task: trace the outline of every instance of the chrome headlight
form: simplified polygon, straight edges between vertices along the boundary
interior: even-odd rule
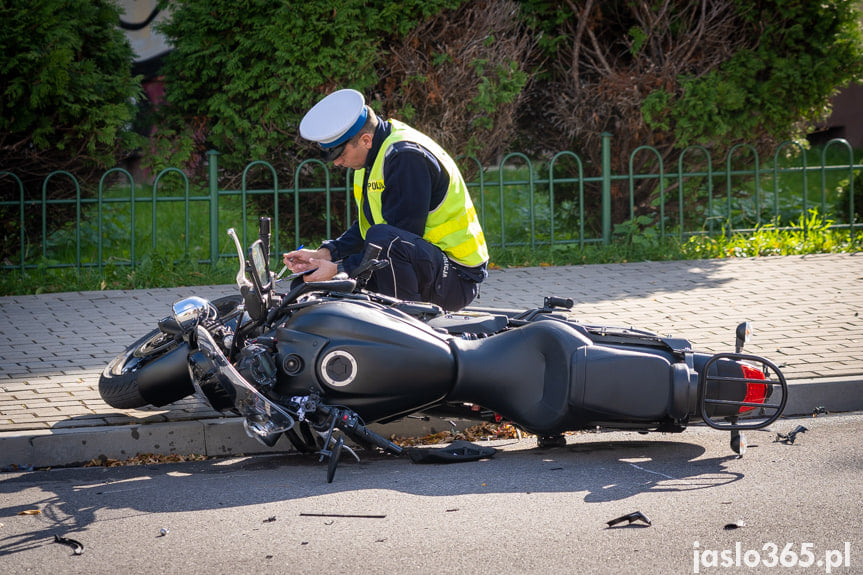
[[[172,308],[174,318],[179,326],[184,332],[191,329],[200,323],[202,319],[206,319],[211,314],[211,306],[208,300],[196,296],[192,296],[178,301],[174,303]]]

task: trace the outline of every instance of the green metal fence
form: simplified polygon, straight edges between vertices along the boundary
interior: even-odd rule
[[[863,165],[856,164],[854,151],[846,140],[832,140],[816,152],[796,142],[783,142],[768,160],[761,159],[753,145],[735,145],[722,160],[715,160],[706,148],[693,146],[682,151],[675,166],[665,166],[657,149],[644,145],[631,152],[626,173],[612,173],[611,136],[604,134],[599,175],[587,176],[583,158],[568,150],[538,162],[521,153],[508,154],[495,167],[481,167],[474,158],[460,158],[468,173],[477,173],[468,181],[490,248],[569,244],[583,248],[587,243],[607,243],[613,240],[616,224],[637,218],[662,236],[747,232],[767,224],[787,229],[811,209],[833,220],[832,227],[848,229],[853,237],[859,225],[855,220],[854,175]],[[233,245],[225,241],[227,227],[237,227],[245,245],[256,214],[249,214],[250,196],[268,197],[273,205],[275,253],[311,239],[306,228],[309,219],[323,215],[327,238],[338,234],[351,222],[351,178],[341,170],[334,173],[320,160],[306,160],[295,168],[290,186],[281,187],[277,171],[267,162],[253,161],[242,171],[240,189],[228,190],[219,187],[218,152],[208,153],[208,185],[195,187],[183,171],[172,167],[157,174],[151,184],[138,184],[126,169],[114,168],[104,173],[94,191],[86,190],[71,172],[55,171],[43,180],[40,197],[27,197],[21,178],[12,171],[0,171],[0,208],[6,216],[7,241],[18,241],[18,250],[8,249],[2,270],[24,270],[35,268],[102,268],[107,262],[135,267],[147,253],[157,252],[166,237],[182,237],[184,254],[201,263],[212,263],[233,254]],[[49,211],[63,207],[75,214],[60,232],[48,229]],[[253,168],[269,173],[272,187],[247,189],[248,175]],[[75,197],[54,198],[50,192],[62,178],[71,183]],[[323,194],[324,214],[309,214],[303,199]],[[300,174],[314,172],[323,185],[302,187]],[[636,202],[637,190],[647,185],[652,191],[650,204]],[[176,220],[162,221],[170,203],[174,214],[183,206]],[[344,211],[338,221],[331,208],[336,200]],[[637,161],[646,158],[647,173],[638,173]],[[844,190],[837,201],[836,189]]]

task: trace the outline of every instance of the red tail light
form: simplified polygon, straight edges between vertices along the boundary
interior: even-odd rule
[[[762,403],[766,400],[768,387],[768,384],[755,383],[747,381],[746,393],[743,401],[749,403]],[[746,364],[741,363],[740,366],[744,377],[748,380],[766,380],[765,375],[761,370]],[[738,413],[744,413],[755,409],[755,407],[747,406],[741,406]]]

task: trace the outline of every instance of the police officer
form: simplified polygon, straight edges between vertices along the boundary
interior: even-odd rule
[[[368,289],[405,300],[432,302],[449,311],[456,311],[471,303],[478,293],[478,286],[487,276],[488,251],[482,230],[464,180],[452,157],[430,138],[396,119],[385,121],[366,106],[363,94],[346,88],[328,95],[307,112],[300,124],[300,136],[318,144],[324,160],[354,171],[353,190],[358,209],[358,219],[338,239],[325,241],[317,250],[302,249],[285,254],[284,261],[293,272],[311,271],[305,277],[305,281],[325,281],[343,271],[349,275],[359,265],[366,242],[382,246],[381,258],[389,260],[391,266],[374,272],[367,285]]]

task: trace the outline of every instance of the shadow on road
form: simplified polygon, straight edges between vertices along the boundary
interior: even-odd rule
[[[100,511],[110,509],[125,517],[166,512],[187,512],[244,507],[283,501],[300,508],[306,502],[320,506],[320,497],[370,490],[390,490],[426,498],[486,494],[570,493],[588,504],[624,500],[646,492],[679,492],[713,488],[739,481],[745,475],[725,468],[732,456],[701,458],[706,450],[700,445],[677,441],[604,441],[600,439],[583,441],[556,449],[507,449],[486,460],[465,463],[423,465],[411,463],[407,457],[365,456],[360,464],[346,458],[339,467],[334,483],[326,483],[326,466],[315,456],[293,454],[210,460],[200,462],[107,468],[70,468],[0,476],[0,500],[10,501],[9,495],[28,490],[35,494],[26,504],[0,507],[0,518],[8,521],[26,509],[40,509],[40,515],[24,518],[35,523],[32,530],[0,539],[0,556],[39,547],[56,535],[85,532],[92,523],[105,520]],[[339,505],[339,497],[332,499],[332,505]],[[346,512],[333,507],[332,513]]]

